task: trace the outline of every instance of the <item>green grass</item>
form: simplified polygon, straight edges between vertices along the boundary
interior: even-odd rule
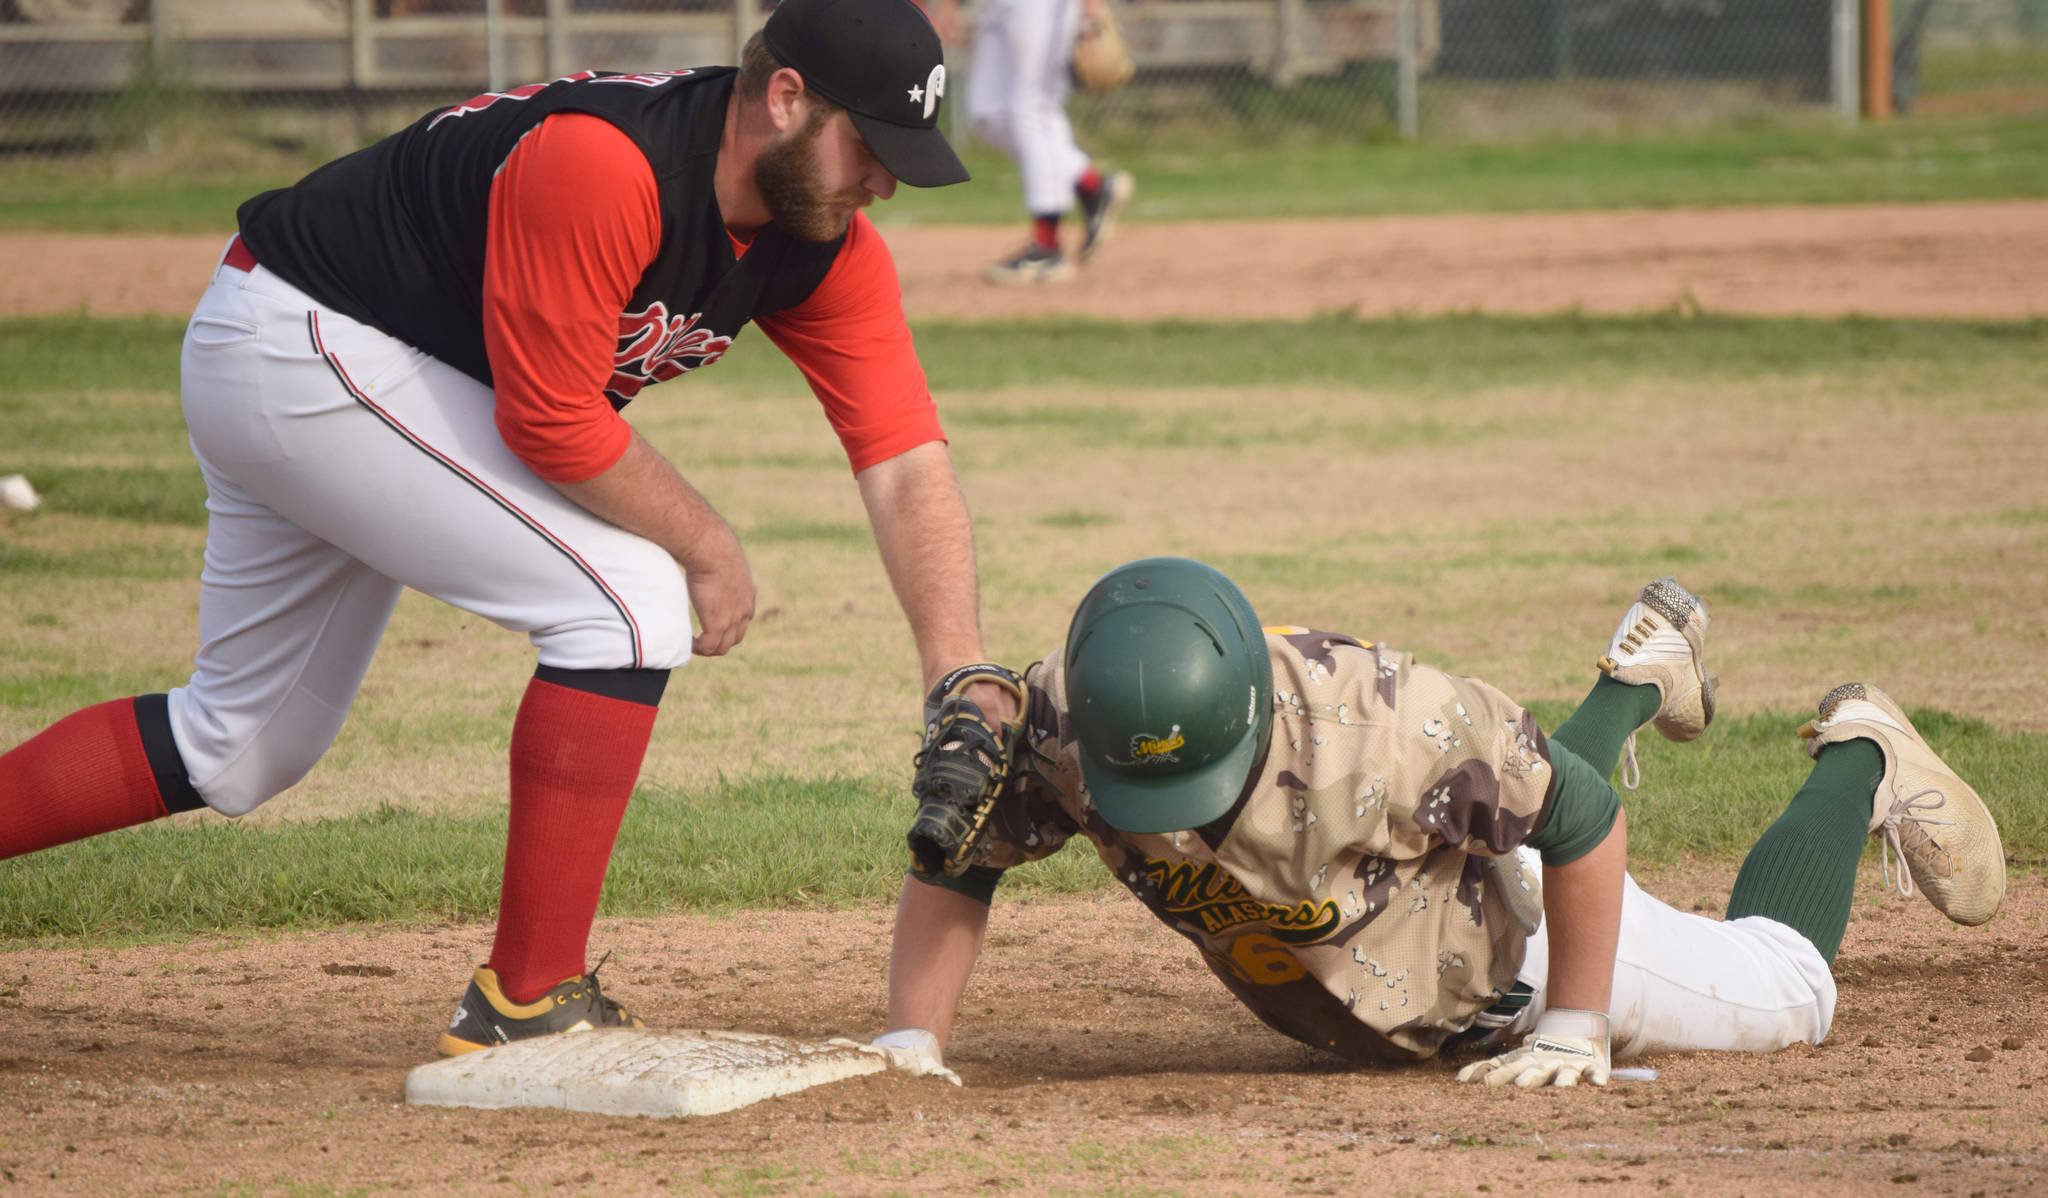
[[[201,559],[198,551],[173,544],[135,546],[131,545],[55,550],[42,550],[0,543],[0,575],[21,578],[36,576],[56,578],[155,581],[196,578]],[[45,510],[63,511],[73,507],[75,497],[60,492],[46,501]],[[195,489],[181,497],[180,507],[204,501],[203,487],[197,487],[194,475]],[[87,497],[74,505],[81,508],[94,506]],[[50,472],[36,471],[34,476],[47,479]]]
[[[1949,388],[1957,372],[2007,369],[2048,384],[2048,321],[1789,320],[1669,313],[1622,317],[1564,315],[1529,317],[1459,315],[1366,321],[1335,314],[1308,321],[1246,321],[1227,326],[1191,321],[1127,324],[1075,319],[980,323],[923,321],[916,328],[921,359],[948,421],[978,428],[1025,425],[1059,435],[1141,442],[1158,430],[1119,426],[1106,396],[1179,387],[1331,385],[1430,395],[1464,394],[1556,382],[1598,388],[1650,376],[1736,381],[1777,378],[1885,379],[1931,393]],[[1006,407],[966,412],[945,407],[953,393],[1085,382],[1091,395],[1017,411]],[[716,366],[718,384],[748,391],[802,389],[792,370],[777,354],[730,355]],[[1442,419],[1423,412],[1397,426],[1353,430],[1362,436],[1388,436],[1403,444],[1429,443],[1443,434]]]
[[[496,909],[505,827],[503,813],[465,817],[423,814],[385,807],[353,817],[274,825],[237,825],[208,815],[116,833],[0,864],[0,940],[173,936],[232,927],[299,929],[358,923],[418,924],[489,919]],[[602,913],[617,916],[888,901],[900,887],[905,863],[902,834],[908,807],[901,779],[822,779],[773,776],[735,779],[697,793],[643,787],[628,810],[606,885]],[[1631,859],[1637,866],[1667,864],[1687,855],[1736,858],[1779,813],[1810,767],[1790,732],[1804,714],[1770,713],[1719,722],[1701,742],[1679,747],[1645,737],[1640,750],[1646,784],[1629,796]],[[2048,795],[2032,782],[2048,772],[2048,735],[2002,732],[1983,724],[1920,708],[1908,713],[1945,759],[2001,802],[1999,812],[2009,858],[2033,866],[2048,858]],[[1090,891],[1114,885],[1085,841],[1008,875],[1003,894]],[[1568,706],[1551,703],[1534,708],[1546,727],[1555,727]]]
[[[86,516],[151,523],[170,523],[202,527],[206,522],[204,483],[196,463],[170,467],[35,467],[27,472],[39,493],[49,496],[50,509]]]
[[[1831,121],[1804,121],[1692,135],[1546,141],[1495,145],[1322,140],[1309,144],[1154,141],[1102,148],[1107,159],[1139,174],[1141,184],[1132,219],[1217,219],[1803,203],[1858,203],[2005,198],[2048,194],[2048,121],[2028,114],[1907,119],[1883,126],[1842,126]],[[0,165],[0,230],[230,231],[238,204],[259,191],[289,184],[313,164],[290,161],[228,175],[191,173],[175,163],[117,170],[101,163],[26,160]],[[964,156],[975,178],[965,185],[930,191],[906,188],[874,213],[882,221],[1006,221],[1020,219],[1020,182],[1015,164],[986,147],[971,143]]]
[[[1769,320],[1675,313],[1634,317],[1493,317],[1111,326],[1084,321],[920,325],[919,348],[957,436],[1039,456],[1009,469],[1054,469],[1093,447],[1257,448],[1266,462],[1309,433],[1358,457],[1463,444],[1496,451],[1503,414],[1483,400],[1552,388],[1597,411],[1609,389],[1726,383],[1732,396],[1763,380],[1814,380],[1814,394],[1862,396],[1955,419],[2048,391],[2048,322]],[[185,618],[198,562],[199,479],[184,446],[175,393],[176,320],[0,320],[0,474],[24,469],[47,495],[47,511],[0,530],[0,579],[27,598],[0,627],[0,710],[60,713],[109,696],[161,690],[182,680],[190,650],[150,658],[146,668],[107,662],[89,641],[97,621],[155,607]],[[0,939],[30,939],[488,918],[495,906],[505,820],[497,806],[451,814],[390,808],[332,819],[233,824],[205,816],[134,830],[0,865]],[[1732,625],[1760,628],[1784,612],[1905,613],[1948,595],[1937,576],[1878,574],[1849,583],[1734,568],[1695,540],[1728,519],[1738,534],[1768,500],[1730,496],[1728,506],[1645,538],[1628,512],[1553,518],[1540,509],[1460,535],[1402,522],[1281,535],[1216,551],[1216,561],[1256,594],[1344,594],[1363,573],[1439,603],[1507,579],[1544,581],[1570,572],[1720,569],[1714,600]],[[644,789],[630,811],[606,894],[610,914],[884,900],[900,883],[906,803],[900,776],[836,778],[743,773],[720,784]],[[1739,854],[1798,784],[1806,765],[1788,733],[1799,712],[1724,719],[1700,745],[1675,747],[1644,738],[1645,789],[1629,798],[1636,861]],[[1929,739],[2000,806],[2009,854],[2022,864],[2048,860],[2048,737],[1917,711]],[[798,377],[766,348],[645,399],[653,411],[692,411],[691,422],[817,419]],[[351,753],[404,764],[432,745],[475,747],[502,736],[510,711],[496,701],[379,710],[372,700],[326,768],[347,770]],[[1006,538],[1115,539],[1153,550],[1110,493],[1076,492],[1033,507],[991,505],[983,524]],[[807,562],[830,550],[873,561],[857,512],[766,507],[740,521],[751,546]],[[748,675],[705,670],[710,703],[754,703],[767,679],[872,676],[829,654],[777,658],[766,636]],[[1417,402],[1363,405],[1312,429],[1282,406],[1237,403],[1238,389],[1324,386]],[[995,554],[983,577],[995,617],[1008,624],[1054,584],[1042,560]],[[727,449],[712,468],[843,469],[843,461],[763,440],[758,448]],[[1019,877],[1019,888],[1058,891],[1108,884],[1084,847]],[[2015,490],[2004,505],[1954,520],[2033,535],[2048,519],[2040,493]],[[690,388],[706,385],[750,401],[690,406]],[[1021,386],[1058,396],[1033,408],[993,392]],[[872,725],[848,721],[829,736],[873,736]],[[1192,422],[1183,388],[1210,393]],[[783,603],[814,602],[785,578]],[[1537,713],[1551,727],[1566,709],[1547,703]],[[742,741],[733,769],[753,770]]]
[[[1925,56],[1920,63],[1917,94],[1921,97],[1955,96],[2007,86],[2038,91],[2048,79],[2048,45],[2024,45],[2014,44],[1950,50]]]
[[[1160,449],[1272,445],[1305,439],[1379,452],[1532,433],[1531,419],[1471,406],[1409,416],[1314,423],[1251,409],[1229,419],[1190,423],[1171,408],[1131,406],[1111,397],[1175,387],[1329,385],[1432,396],[1479,397],[1491,389],[1555,383],[1596,390],[1650,377],[1726,380],[1824,378],[1879,383],[1890,393],[1952,399],[1957,377],[1998,376],[2048,388],[2048,321],[1773,320],[1674,312],[1629,317],[1458,315],[1381,321],[1334,315],[1307,321],[1122,324],[1066,319],[1002,323],[920,322],[918,347],[947,424],[958,435],[1014,429],[1081,445]],[[204,525],[204,484],[186,449],[174,389],[181,322],[153,317],[89,320],[36,317],[0,320],[0,419],[14,434],[0,440],[0,473],[24,472],[53,511],[136,522]],[[176,577],[190,553],[106,545],[51,555],[0,545],[0,567],[19,572],[80,576]],[[701,379],[744,396],[801,397],[804,385],[786,359],[766,346],[760,352],[731,355]],[[780,519],[749,529],[751,540],[865,545],[873,539],[863,524]],[[703,465],[836,470],[842,463],[830,454],[738,455],[714,451]],[[974,392],[1085,383],[1087,396],[1024,407],[973,402]],[[641,404],[662,405],[687,399],[689,380],[650,392]],[[132,464],[84,464],[110,454],[147,460]]]
[[[136,387],[176,392],[179,374],[179,346],[187,320],[181,317],[147,317],[114,319],[55,316],[0,319],[0,393],[0,409],[23,442],[45,439],[40,430],[13,424],[17,419],[39,419],[88,421],[94,418],[79,405],[56,406],[39,400],[31,404],[22,400],[22,388],[62,388],[60,395],[95,389]]]
[[[1862,203],[2002,198],[2048,194],[2048,122],[2035,117],[1968,117],[1846,128],[1830,124],[1634,139],[1583,139],[1497,145],[1372,143],[1173,150],[1135,148],[1108,156],[1140,177],[1132,219],[1280,218],[1470,212],[1710,207],[1737,204]],[[968,160],[976,181],[951,192],[903,192],[880,210],[885,219],[998,221],[1016,218],[1021,184],[1013,163],[976,153]]]
[[[387,806],[351,817],[273,825],[239,825],[210,815],[103,836],[0,864],[0,940],[181,934],[225,928],[307,928],[366,922],[412,924],[491,919],[496,909],[506,826],[503,811],[473,816],[429,815]],[[773,777],[739,778],[698,793],[643,787],[629,808],[606,883],[603,913],[643,917],[678,910],[723,912],[752,907],[888,901],[899,890],[908,859],[902,838],[911,806],[901,780]],[[1018,871],[1008,886],[1035,893],[1089,890],[1108,880],[1092,854],[1083,850]]]
[[[1918,380],[1927,390],[1949,387],[1958,373],[2008,368],[2048,384],[2048,319],[2013,321],[1758,318],[1673,312],[1633,316],[1444,316],[1366,320],[1339,313],[1304,321],[1118,323],[1068,318],[993,323],[920,320],[916,330],[920,357],[943,407],[949,393],[1084,382],[1099,390],[1245,385],[1328,384],[1437,395],[1558,381],[1596,387],[1649,376],[1741,381],[1769,378],[1834,377]],[[0,318],[0,416],[23,432],[0,443],[0,470],[23,469],[24,446],[109,448],[108,437],[146,437],[149,447],[178,449],[183,427],[174,404],[134,413],[79,396],[95,389],[146,389],[174,393],[182,321],[154,317],[96,319]],[[788,360],[766,346],[756,352],[731,354],[698,378],[745,395],[805,393]],[[1088,437],[1111,431],[1099,397],[1082,402],[960,414],[976,428],[1026,425]],[[812,469],[836,460],[809,454],[724,455],[711,463]],[[1426,413],[1398,427],[1365,431],[1426,444],[1443,431]],[[648,392],[645,403],[680,400],[693,384],[687,380]]]

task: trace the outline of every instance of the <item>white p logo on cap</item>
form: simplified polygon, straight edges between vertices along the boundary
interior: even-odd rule
[[[929,120],[932,116],[935,108],[945,89],[945,66],[942,62],[932,68],[923,91],[923,118]]]

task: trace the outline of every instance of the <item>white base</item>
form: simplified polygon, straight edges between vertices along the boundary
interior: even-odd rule
[[[720,1113],[821,1084],[884,1070],[881,1057],[846,1048],[740,1031],[655,1032],[600,1029],[520,1041],[419,1066],[408,1074],[405,1092],[408,1104],[486,1108],[543,1107],[608,1114],[671,1117]]]

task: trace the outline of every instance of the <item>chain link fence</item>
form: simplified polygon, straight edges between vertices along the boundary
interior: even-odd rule
[[[1139,66],[1137,78],[1112,94],[1076,96],[1072,111],[1082,137],[1108,146],[1343,141],[1401,137],[1480,141],[1657,132],[1855,113],[1859,89],[1859,0],[1122,0],[1117,7]],[[0,0],[0,149],[12,154],[104,151],[198,137],[332,153],[397,128],[431,104],[589,66],[632,70],[730,61],[774,0]],[[2048,111],[2048,0],[1892,0],[1892,93],[1900,109],[1929,112]],[[965,46],[952,47],[955,98],[964,93]]]

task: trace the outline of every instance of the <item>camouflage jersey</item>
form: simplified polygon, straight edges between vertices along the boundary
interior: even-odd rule
[[[1082,779],[1057,651],[1030,668],[1030,767],[997,810],[979,864],[1002,869],[1047,856],[1078,831],[1092,841],[1108,867],[1159,919],[1191,939],[1226,986],[1270,1027],[1313,1046],[1366,1064],[1429,1057],[1512,986],[1542,907],[1536,879],[1522,872],[1515,851],[1546,819],[1552,776],[1546,740],[1529,714],[1492,686],[1417,663],[1411,655],[1337,635],[1283,628],[1266,630],[1274,677],[1274,723],[1270,746],[1230,813],[1202,829],[1166,834],[1132,834],[1112,828],[1095,810]]]

